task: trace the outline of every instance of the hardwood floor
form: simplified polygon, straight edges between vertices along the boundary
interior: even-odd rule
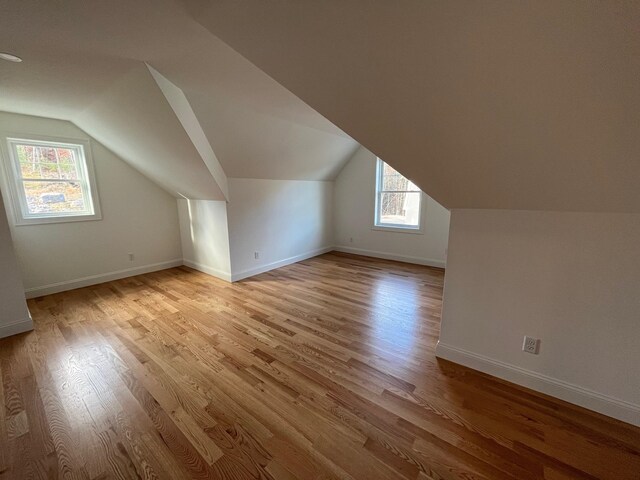
[[[231,285],[187,268],[176,268],[32,300],[28,302],[36,325],[36,331],[0,340],[0,479],[45,478],[105,479],[110,478],[339,479],[640,479],[640,429],[534,393],[434,358],[434,347],[438,337],[443,278],[442,270],[339,254],[327,254]]]

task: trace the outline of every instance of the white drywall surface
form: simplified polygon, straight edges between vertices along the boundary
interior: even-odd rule
[[[449,211],[437,203],[427,195],[423,195],[422,212],[423,233],[403,233],[374,229],[376,169],[376,156],[361,146],[345,166],[335,181],[334,204],[335,242],[338,249],[343,251],[441,267],[445,267],[449,225]]]
[[[16,253],[28,296],[43,294],[107,280],[120,276],[132,275],[148,269],[166,268],[181,263],[182,256],[176,202],[175,198],[149,180],[95,140],[91,140],[95,173],[102,212],[102,220],[95,221],[13,226],[13,211],[8,211]],[[0,112],[0,137],[8,132],[28,137],[30,133],[55,137],[91,139],[88,135],[69,122]],[[7,181],[5,169],[0,169],[5,186]],[[134,261],[129,260],[128,253],[133,253]]]
[[[452,359],[634,423],[640,424],[640,274],[640,215],[489,210],[453,210],[452,215],[439,355]],[[521,350],[524,334],[541,339],[539,355],[527,354]]]
[[[183,258],[186,265],[225,280],[231,281],[231,267],[228,224],[227,219],[227,203],[222,201],[188,200],[182,199],[178,201]]]
[[[21,276],[14,251],[13,244],[2,198],[0,197],[0,338],[32,329],[32,321],[26,303]]]
[[[331,250],[333,246],[332,209],[333,199],[333,182],[319,181],[262,180],[229,178],[230,199],[228,209],[232,274],[235,280],[242,278]],[[254,258],[257,251],[259,258]]]

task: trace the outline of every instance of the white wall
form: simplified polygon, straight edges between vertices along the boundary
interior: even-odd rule
[[[12,212],[8,212],[17,257],[28,296],[35,296],[126,276],[180,264],[182,259],[176,201],[173,197],[132,168],[98,142],[91,140],[95,172],[103,218],[96,221],[14,226]],[[69,122],[0,112],[0,132],[57,136],[88,139],[88,135]],[[128,253],[134,253],[134,260],[129,262]]]
[[[0,338],[19,333],[32,329],[33,325],[25,300],[24,291],[20,273],[15,255],[9,226],[2,199],[0,195]]]
[[[229,182],[230,198],[228,209],[232,274],[234,281],[331,250],[333,245],[332,218],[333,182],[248,179],[230,178]],[[259,252],[259,259],[254,258],[255,251]]]
[[[346,165],[335,181],[334,212],[336,246],[338,250],[359,254],[392,259],[441,267],[445,267],[449,225],[449,211],[426,195],[423,196],[422,213],[423,234],[374,230],[376,167],[376,156],[361,146]]]
[[[227,204],[223,201],[189,200],[178,200],[178,208],[180,223],[180,231],[184,263],[188,266],[231,282],[231,266],[227,212]]]
[[[452,217],[441,336],[438,355],[621,419],[640,425],[640,247],[640,214],[565,213],[493,210],[453,210]],[[538,356],[521,351],[524,334],[542,339]]]

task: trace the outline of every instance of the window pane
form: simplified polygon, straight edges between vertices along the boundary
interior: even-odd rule
[[[44,146],[38,146],[23,144],[16,144],[15,149],[21,172],[22,178],[73,179],[79,179],[77,168],[76,153],[74,149],[64,147]]]
[[[49,182],[25,181],[24,186],[28,210],[29,214],[49,214],[51,213],[72,214],[93,213],[88,211],[87,201],[85,199],[79,182]]]
[[[20,144],[16,144],[15,146],[19,161],[24,162],[28,161],[33,162],[54,163],[71,164],[75,164],[76,162],[75,148],[71,148],[60,146],[49,146]]]
[[[409,193],[382,193],[380,200],[380,216],[379,220],[380,224],[390,224],[419,227],[419,221],[420,199],[421,192],[411,192]]]
[[[397,171],[384,162],[383,164],[383,175],[382,190],[387,191],[420,191],[420,189]]]

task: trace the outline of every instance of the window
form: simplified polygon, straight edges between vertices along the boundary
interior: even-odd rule
[[[88,142],[80,140],[67,141],[53,141],[37,139],[7,138],[9,164],[6,172],[15,180],[10,185],[17,224],[47,223],[99,219],[100,213],[89,155],[90,150]]]
[[[382,160],[378,158],[377,165],[375,226],[387,229],[396,229],[402,231],[410,231],[419,232],[421,227],[421,212],[422,192],[418,187]]]

